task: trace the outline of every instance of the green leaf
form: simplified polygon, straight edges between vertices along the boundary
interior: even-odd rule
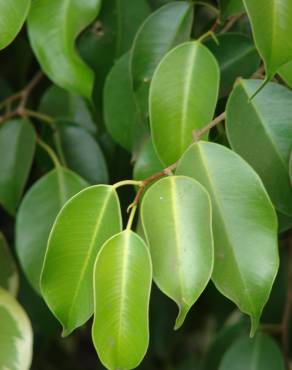
[[[107,165],[102,151],[93,136],[84,129],[75,125],[73,125],[67,122],[62,122],[58,121],[58,127],[60,131],[61,142],[62,148],[66,162],[70,168],[91,184],[102,183],[107,183],[109,180]]]
[[[292,25],[291,21],[292,15],[292,2],[289,0],[265,1],[267,0],[243,0],[250,20],[251,22],[253,34],[256,46],[261,56],[264,61],[267,78],[267,80],[271,79],[280,67],[292,59],[292,39],[290,36],[292,32]]]
[[[91,23],[99,13],[101,0],[85,0],[81,2],[77,0],[68,0],[64,1],[54,0],[34,0],[31,9],[28,19],[28,30],[31,46],[43,70],[53,82],[61,87],[90,99],[92,94],[94,78],[92,70],[85,64],[76,51],[75,46],[75,40],[79,33]]]
[[[104,242],[113,235],[121,231],[121,218],[119,201],[116,192],[113,187],[105,185],[97,185],[85,189],[69,200],[58,215],[51,231],[41,277],[41,291],[47,305],[63,326],[63,336],[69,335],[73,330],[86,322],[93,313],[93,288],[92,279],[94,262],[98,252]]]
[[[0,50],[4,48],[10,44],[18,34],[22,27],[28,14],[30,6],[30,0],[18,0],[16,5],[15,0],[0,0],[0,27],[1,31],[0,36]]]
[[[49,235],[55,219],[59,211],[69,198],[87,186],[86,182],[74,173],[62,167],[53,170],[45,175],[32,186],[26,194],[20,206],[16,220],[16,251],[23,270],[30,283],[38,293],[40,289],[39,284],[41,271]]]
[[[223,21],[232,16],[245,11],[245,9],[242,0],[219,0],[220,8],[220,17]]]
[[[179,314],[176,320],[175,329],[179,328],[183,323],[188,312],[205,288],[211,276],[213,267],[213,257],[214,251],[213,246],[211,218],[211,203],[207,192],[199,183],[190,178],[179,176],[171,176],[160,180],[150,187],[143,199],[141,209],[143,226],[150,249],[153,264],[154,280],[159,288],[168,296],[176,302],[179,308]]]
[[[149,138],[144,144],[141,149],[137,159],[134,166],[133,175],[134,180],[143,180],[160,171],[164,168],[155,151],[153,145],[152,140]]]
[[[193,41],[178,46],[167,54],[156,70],[153,79],[150,90],[150,120],[153,143],[159,157],[164,164],[169,165],[178,160],[183,153],[192,142],[192,132],[201,128],[212,120],[217,101],[219,84],[219,68],[216,60],[209,50],[199,42]]]
[[[23,119],[13,119],[0,126],[0,202],[3,206],[10,214],[14,214],[20,199],[31,168],[35,150],[35,131],[29,122]]]
[[[228,95],[234,83],[238,77],[249,78],[257,69],[261,60],[251,39],[244,35],[239,33],[227,33],[216,36],[219,43],[219,45],[212,39],[208,39],[205,44],[217,59],[220,69],[221,76],[220,93],[221,97]]]
[[[141,118],[132,89],[132,81],[129,68],[129,54],[127,53],[115,63],[106,80],[104,91],[104,117],[106,128],[115,141],[130,152],[133,148],[136,138],[146,130],[141,124]]]
[[[235,342],[225,354],[218,370],[247,370],[251,369],[256,370],[284,370],[285,368],[283,357],[275,341],[266,335],[259,333],[252,340],[248,337],[244,337]]]
[[[281,67],[280,68],[278,71],[278,72],[280,76],[289,87],[292,88],[292,60]]]
[[[292,127],[291,123],[292,119],[292,109],[291,105],[292,97],[292,92],[286,88],[274,83],[269,83],[261,94],[257,95],[252,101],[249,101],[249,96],[260,87],[261,81],[249,80],[240,80],[236,87],[230,96],[227,106],[227,117],[226,121],[227,129],[227,135],[232,148],[239,154],[255,169],[262,179],[267,190],[273,202],[278,210],[288,215],[292,215],[292,190],[288,172],[291,147]]]
[[[26,314],[23,309],[15,299],[7,292],[0,287],[0,323],[1,321],[0,336],[1,347],[0,356],[0,363],[1,369],[18,370],[29,370],[31,364],[33,340],[32,330],[30,322]]]
[[[16,296],[18,291],[19,281],[18,273],[16,265],[5,238],[2,232],[0,232],[0,286],[11,293],[14,296]],[[0,331],[1,334],[1,328]]]
[[[254,171],[240,156],[223,146],[214,143],[200,142],[191,146],[182,157],[178,166],[177,174],[192,177],[201,183],[208,191],[211,197],[213,214],[213,230],[215,250],[215,260],[212,278],[218,290],[237,305],[241,311],[248,314],[251,318],[252,323],[251,334],[255,334],[263,307],[267,301],[278,269],[279,261],[277,241],[277,223],[276,214],[260,179]]]
[[[70,121],[74,122],[79,125],[83,128],[94,134],[97,132],[97,128],[89,108],[85,101],[79,96],[75,94],[66,91],[55,85],[51,85],[46,91],[42,97],[38,110],[43,113],[57,119],[61,119]]]
[[[99,253],[95,263],[94,278],[95,312],[92,333],[93,341],[98,354],[104,366],[111,370],[119,369],[123,370],[136,368],[142,360],[147,350],[149,339],[148,314],[152,275],[151,259],[145,242],[136,234],[129,229],[114,236],[105,243]]]

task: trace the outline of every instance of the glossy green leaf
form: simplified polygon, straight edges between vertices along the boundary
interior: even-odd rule
[[[1,31],[0,36],[0,50],[4,48],[10,44],[17,35],[21,29],[24,23],[28,13],[31,1],[29,0],[18,0],[17,3],[13,0],[0,0],[0,27]]]
[[[104,366],[110,370],[122,369],[129,370],[137,367],[144,357],[147,350],[149,340],[148,315],[152,275],[151,258],[145,242],[136,234],[129,229],[114,236],[105,243],[99,253],[95,263],[94,276],[95,312],[92,330],[93,341],[98,354]]]
[[[292,88],[292,60],[281,67],[280,68],[278,71],[278,72],[280,76],[289,87]]]
[[[162,170],[164,167],[158,157],[154,149],[153,144],[151,139],[148,139],[141,148],[134,166],[133,175],[134,180],[143,180]]]
[[[261,81],[249,80],[241,80],[238,84],[230,96],[227,107],[227,119],[226,119],[228,139],[233,149],[238,153],[255,169],[262,179],[267,190],[273,202],[278,210],[288,215],[292,215],[292,190],[289,177],[289,160],[292,144],[292,108],[291,104],[292,100],[292,92],[286,88],[274,83],[269,83],[262,92],[251,101],[248,100],[249,96],[260,86]]]
[[[141,118],[139,110],[137,106],[132,88],[132,81],[129,68],[129,54],[126,54],[116,62],[109,74],[106,81],[104,91],[104,118],[107,129],[110,134],[116,142],[129,151],[132,150],[135,140],[147,128],[143,128],[141,124]]]
[[[150,93],[150,120],[153,143],[159,157],[167,166],[178,160],[183,153],[192,142],[192,132],[201,128],[211,121],[213,117],[217,101],[219,84],[219,70],[217,61],[208,49],[198,41],[191,41],[178,46],[167,54],[156,70],[151,84]]]
[[[289,0],[266,1],[268,0],[243,0],[250,20],[256,46],[261,56],[264,61],[267,79],[270,79],[277,71],[280,67],[292,59],[292,39],[290,36],[292,32],[292,25],[291,21],[292,15],[292,2]]]
[[[34,0],[31,9],[28,19],[28,30],[31,46],[40,64],[42,69],[52,81],[61,87],[90,99],[92,94],[94,78],[92,70],[85,64],[76,51],[75,46],[75,40],[79,33],[91,23],[99,13],[101,0],[71,0],[62,1],[58,0]]]
[[[244,337],[235,342],[225,354],[220,365],[219,370],[277,370],[284,370],[285,368],[283,357],[278,346],[273,339],[263,334],[259,333],[252,339],[248,337]]]
[[[143,199],[141,209],[143,226],[150,249],[153,265],[154,279],[159,288],[168,296],[176,302],[179,308],[179,314],[176,320],[175,329],[179,328],[183,323],[188,312],[205,288],[211,276],[213,267],[213,248],[211,210],[210,199],[205,189],[197,182],[190,178],[182,176],[171,176],[160,180],[150,187]]]
[[[97,185],[85,189],[69,200],[59,213],[54,224],[50,235],[41,277],[41,288],[42,294],[48,306],[63,326],[63,335],[69,335],[73,330],[86,322],[93,313],[93,288],[92,279],[94,262],[98,252],[104,242],[115,234],[121,231],[121,218],[119,202],[116,192],[113,187],[105,185]]]
[[[230,17],[234,15],[245,11],[245,9],[242,0],[219,0],[220,8],[220,16],[221,20],[225,20]]]
[[[215,250],[215,262],[212,278],[218,290],[237,305],[241,311],[248,314],[251,318],[252,323],[251,334],[255,334],[263,307],[267,301],[278,269],[279,261],[277,241],[277,221],[275,211],[259,177],[247,163],[238,155],[225,147],[214,143],[201,142],[191,146],[182,157],[178,166],[177,174],[192,177],[201,183],[208,191],[211,197],[213,214],[213,230]]]
[[[220,81],[221,81],[220,88],[220,97],[228,95],[234,83],[238,77],[247,78],[251,76],[257,69],[261,60],[251,39],[244,35],[239,33],[227,33],[216,36],[219,43],[219,45],[212,39],[208,39],[205,44],[217,59],[220,69],[221,76]]]
[[[70,121],[74,122],[94,134],[97,130],[97,128],[89,108],[86,102],[79,96],[75,94],[69,92],[55,85],[51,85],[46,91],[42,97],[39,107],[39,111],[52,117],[57,119],[61,119]]]
[[[1,324],[0,329],[0,341],[1,345],[0,356],[0,365],[1,369],[18,370],[29,370],[31,364],[33,339],[32,330],[30,322],[24,310],[15,299],[15,298],[8,293],[4,289],[0,288],[0,320]]]
[[[60,131],[60,135],[62,148],[65,159],[68,166],[91,184],[105,183],[109,182],[109,178],[107,166],[103,153],[100,148],[99,145],[92,135],[82,128],[66,122],[58,122],[58,127]]]
[[[3,206],[10,214],[14,214],[22,194],[25,184],[27,180],[32,163],[35,150],[35,132],[30,123],[22,119],[14,119],[8,121],[0,127],[0,202]]]
[[[21,204],[17,214],[16,225],[16,251],[23,270],[30,283],[38,293],[40,289],[39,287],[40,275],[50,231],[59,211],[68,199],[88,185],[86,182],[74,173],[64,168],[57,168],[46,174],[33,185],[26,194]]]
[[[0,286],[11,293],[14,296],[16,296],[18,291],[19,281],[17,268],[13,257],[11,253],[5,238],[2,232],[0,232]],[[1,328],[0,331],[1,333]]]

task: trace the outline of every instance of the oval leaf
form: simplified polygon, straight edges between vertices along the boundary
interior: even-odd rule
[[[0,202],[3,206],[10,214],[14,214],[17,206],[22,194],[32,163],[35,150],[35,132],[30,123],[22,119],[13,119],[0,126]]]
[[[69,200],[59,213],[51,231],[41,277],[41,291],[46,302],[53,313],[63,326],[63,336],[69,335],[73,330],[86,322],[93,313],[93,288],[92,284],[93,266],[98,252],[104,242],[113,235],[121,231],[121,218],[119,201],[116,192],[113,187],[105,185],[97,185],[85,189]]]
[[[150,249],[153,265],[154,279],[159,288],[168,296],[176,302],[179,308],[179,314],[176,320],[175,329],[179,328],[183,323],[188,312],[205,288],[211,276],[213,267],[213,245],[211,219],[211,205],[209,196],[203,187],[191,178],[171,176],[162,179],[149,188],[143,199],[141,209],[143,226]]]
[[[108,240],[99,253],[95,264],[94,277],[95,311],[92,333],[93,341],[98,354],[104,366],[111,370],[120,369],[126,370],[136,368],[142,360],[147,350],[149,340],[148,315],[152,275],[151,261],[148,249],[144,241],[136,234],[128,229]]]
[[[31,324],[26,314],[23,309],[15,299],[11,295],[1,288],[0,289],[0,320],[1,324],[0,333],[1,348],[0,355],[0,365],[1,369],[26,370],[30,369],[32,354],[33,338]]]
[[[278,269],[279,261],[277,242],[277,221],[275,212],[261,181],[258,176],[253,170],[239,155],[220,145],[212,143],[201,142],[191,146],[182,157],[177,170],[177,174],[189,176],[200,182],[208,191],[211,197],[213,214],[213,230],[215,250],[215,261],[212,279],[220,292],[237,304],[241,311],[250,315],[252,322],[251,334],[255,333],[263,307],[268,299]]]
[[[5,238],[1,231],[0,234],[0,286],[11,293],[14,296],[16,296],[18,291],[19,281],[18,273],[16,265]],[[1,334],[1,328],[0,331]]]
[[[236,341],[225,354],[220,365],[219,370],[245,370],[249,369],[258,370],[284,370],[285,368],[283,357],[277,345],[274,340],[267,336],[262,334],[257,334],[254,338],[244,337]]]
[[[0,36],[0,50],[4,48],[10,44],[18,34],[22,27],[28,14],[31,1],[29,0],[18,0],[17,3],[13,0],[0,0],[0,27],[1,31]]]
[[[290,36],[292,32],[292,25],[291,21],[292,15],[292,2],[289,0],[266,1],[268,0],[243,0],[251,23],[256,46],[264,62],[268,80],[275,74],[280,67],[292,59],[292,39]]]
[[[86,182],[74,173],[64,168],[57,168],[48,173],[36,182],[30,189],[25,196],[17,213],[16,226],[16,251],[23,270],[27,278],[36,291],[39,292],[40,288],[39,286],[40,276],[49,235],[55,219],[59,211],[68,199],[88,185]]]
[[[289,177],[289,160],[292,143],[292,108],[291,104],[292,98],[292,92],[286,88],[274,83],[269,83],[262,92],[251,101],[249,101],[249,96],[260,87],[261,81],[244,80],[240,80],[236,87],[230,96],[227,107],[227,117],[226,121],[227,129],[227,135],[232,148],[239,154],[255,169],[262,179],[271,198],[277,209],[283,213],[288,215],[292,215],[292,190]]]
[[[183,153],[192,142],[192,132],[201,128],[212,120],[217,101],[219,84],[219,68],[216,59],[206,47],[199,42],[188,42],[178,46],[167,54],[156,70],[150,89],[150,119],[153,142],[159,157],[167,166],[179,159]]]
[[[59,1],[61,0],[34,0],[31,9],[28,19],[28,31],[31,45],[36,56],[43,70],[54,83],[66,89],[90,99],[92,94],[94,75],[90,68],[84,63],[75,50],[75,40],[79,33],[93,21],[99,13],[101,0],[85,0],[81,2],[77,0]]]

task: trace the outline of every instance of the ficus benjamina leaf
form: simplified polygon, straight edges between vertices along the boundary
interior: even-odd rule
[[[214,269],[212,279],[219,291],[228,298],[235,302],[241,311],[248,314],[251,318],[252,325],[251,330],[251,336],[256,332],[262,310],[268,299],[278,269],[279,261],[277,242],[277,219],[273,206],[259,177],[249,165],[238,155],[229,149],[214,143],[200,142],[191,146],[184,154],[179,163],[176,174],[192,177],[202,184],[210,194],[212,205],[213,230],[215,253]]]
[[[31,325],[26,313],[13,296],[0,287],[0,320],[1,324],[0,339],[1,343],[0,358],[0,363],[1,369],[22,370],[29,370],[31,365],[32,355],[33,337]]]
[[[18,291],[19,280],[17,268],[11,252],[8,245],[6,240],[2,232],[0,230],[0,287],[1,287],[10,292],[13,296],[16,296]]]
[[[232,16],[241,12],[244,12],[244,6],[242,0],[219,0],[220,10],[220,17],[223,21]]]
[[[292,190],[289,175],[289,161],[292,144],[292,109],[291,105],[292,97],[292,91],[275,83],[268,83],[263,91],[251,101],[249,101],[249,96],[260,87],[262,81],[250,80],[240,80],[231,94],[228,101],[226,112],[226,120],[227,136],[233,150],[239,154],[255,169],[262,179],[267,190],[276,208],[281,212],[288,215],[292,215]]]
[[[4,48],[10,44],[17,35],[24,23],[28,13],[31,2],[30,0],[18,0],[17,3],[13,0],[0,0],[0,27],[1,31],[0,36],[0,50]]]
[[[62,1],[58,0],[33,0],[28,19],[28,30],[30,42],[33,50],[43,70],[53,82],[61,87],[90,99],[93,90],[94,76],[92,71],[83,61],[78,54],[75,48],[75,40],[79,33],[95,19],[100,10],[101,0],[71,0]]]
[[[95,310],[92,332],[93,341],[98,354],[104,366],[110,370],[129,370],[137,367],[142,360],[147,350],[149,340],[148,315],[152,273],[151,259],[145,242],[135,233],[130,230],[125,230],[106,241],[99,253],[96,260],[94,272],[94,284]]]
[[[97,185],[85,189],[71,198],[61,210],[56,219],[50,234],[41,277],[41,292],[48,306],[63,326],[63,336],[69,335],[73,330],[86,322],[93,313],[93,286],[92,279],[94,262],[98,252],[104,242],[115,234],[121,231],[121,218],[119,201],[115,190],[112,186],[104,185]]]
[[[292,2],[289,0],[266,1],[268,0],[243,0],[245,6],[250,20],[256,46],[261,56],[264,61],[266,73],[266,80],[271,79],[281,66],[288,62],[292,59],[292,39],[290,36],[292,32],[292,25],[291,21],[292,15]]]
[[[166,166],[178,160],[183,153],[192,142],[192,132],[201,128],[211,121],[214,114],[218,96],[219,82],[220,77],[218,64],[215,58],[206,46],[197,41],[192,41],[181,44],[169,52],[163,59],[156,70],[151,84],[149,101],[150,107],[150,120],[153,143],[159,157]]]
[[[163,292],[177,303],[179,310],[179,314],[176,320],[175,329],[179,328],[183,323],[188,312],[206,286],[211,276],[213,267],[213,246],[211,216],[211,205],[209,196],[206,190],[194,179],[182,176],[171,176],[160,180],[150,187],[143,199],[141,209],[142,221],[147,241],[149,246],[153,264],[154,281]]]

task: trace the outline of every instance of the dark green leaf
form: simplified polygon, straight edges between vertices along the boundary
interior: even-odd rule
[[[245,10],[242,0],[219,0],[220,8],[220,17],[223,21],[232,16],[238,13],[244,12]]]
[[[11,293],[14,296],[16,296],[18,291],[19,280],[17,268],[13,257],[8,246],[5,238],[2,232],[0,232],[0,286]],[[0,330],[0,337],[1,335],[1,328]]]

